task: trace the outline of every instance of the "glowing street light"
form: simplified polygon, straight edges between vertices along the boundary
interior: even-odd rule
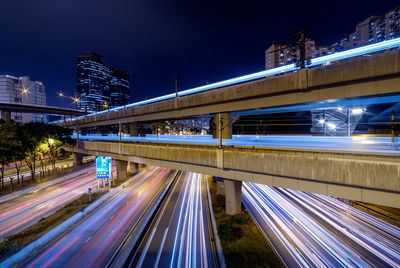
[[[355,108],[357,109],[352,109],[352,113],[356,115],[362,114],[363,113],[363,109],[359,108]]]
[[[336,125],[332,123],[327,123],[328,128],[333,129],[337,128],[336,127]]]
[[[48,141],[51,146],[54,142],[54,139],[50,138],[49,139]]]
[[[319,121],[317,121],[321,124],[324,124],[325,122],[325,120],[323,119],[319,119]]]
[[[103,103],[103,108],[106,109],[109,107],[108,103],[106,102]]]

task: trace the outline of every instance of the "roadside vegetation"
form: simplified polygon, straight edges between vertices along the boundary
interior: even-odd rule
[[[35,174],[38,167],[44,174],[44,165],[50,162],[54,171],[56,161],[59,156],[64,153],[61,146],[65,144],[73,145],[77,142],[70,138],[72,130],[55,125],[49,125],[38,122],[33,122],[22,124],[13,121],[0,124],[0,192],[3,192],[5,188],[4,175],[6,166],[14,165],[17,173],[16,177],[10,180],[11,191],[13,191],[14,183],[18,184],[22,183],[20,173],[22,165],[25,162],[31,173],[30,181],[35,182]],[[36,166],[39,162],[39,167]]]
[[[283,267],[283,266],[275,254],[275,253],[259,229],[253,221],[253,220],[242,204],[242,212],[240,215],[230,216],[225,213],[225,197],[221,195],[216,195],[216,183],[209,177],[209,184],[214,214],[217,225],[218,233],[221,243],[227,267]]]
[[[14,235],[9,236],[5,240],[0,243],[0,262],[4,260],[12,255],[24,247],[28,245],[42,236],[77,213],[85,208],[108,192],[108,190],[101,190],[95,192],[91,194],[91,201],[89,204],[89,194],[86,193],[82,195],[77,199],[67,204],[48,217],[43,218],[33,225],[22,231]]]

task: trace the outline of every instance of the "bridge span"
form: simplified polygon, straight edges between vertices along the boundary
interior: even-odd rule
[[[110,156],[117,160],[117,167],[119,176],[126,176],[126,170],[129,162],[158,166],[210,175],[217,177],[224,178],[224,185],[226,193],[226,207],[228,213],[235,214],[240,211],[241,189],[241,182],[245,181],[321,194],[365,202],[400,208],[400,154],[396,153],[327,150],[313,149],[279,148],[247,146],[224,146],[221,150],[217,145],[209,144],[190,144],[161,142],[121,141],[84,141],[80,140],[76,147],[66,147],[66,150],[74,153],[77,162],[84,155]]]
[[[315,103],[327,103],[335,106],[335,102],[340,101],[397,94],[400,92],[400,50],[392,52],[356,58],[348,61],[307,69],[301,69],[291,72],[257,79],[249,82],[221,87],[216,89],[185,95],[175,98],[166,99],[151,103],[140,102],[135,106],[100,112],[68,121],[58,123],[61,125],[75,128],[79,126],[81,128],[120,124],[129,125],[137,122],[188,118],[196,116],[274,108]]]

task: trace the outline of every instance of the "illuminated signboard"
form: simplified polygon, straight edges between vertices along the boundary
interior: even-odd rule
[[[96,160],[96,178],[99,179],[111,179],[111,157],[97,157]]]

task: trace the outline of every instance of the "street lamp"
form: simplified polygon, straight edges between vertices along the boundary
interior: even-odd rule
[[[51,146],[54,142],[54,139],[50,138],[49,139],[48,141]]]
[[[105,101],[103,104],[103,109],[107,109],[109,106],[107,102]]]
[[[71,98],[73,99],[74,107],[75,109],[76,107],[76,103],[77,105],[80,101],[80,99],[79,98],[75,96],[76,97]]]

